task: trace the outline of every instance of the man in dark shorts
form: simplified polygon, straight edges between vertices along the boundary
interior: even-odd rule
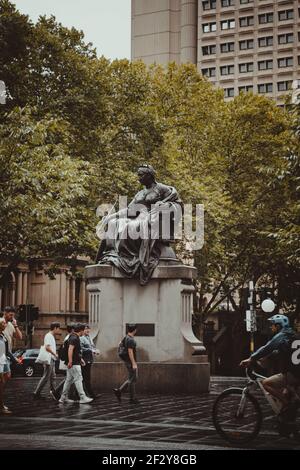
[[[123,359],[128,372],[128,379],[118,388],[112,390],[120,403],[121,401],[121,396],[124,389],[129,388],[130,400],[130,404],[137,404],[140,402],[136,399],[136,395],[135,384],[136,386],[138,368],[136,360],[136,342],[134,338],[137,331],[137,327],[136,324],[130,324],[128,327],[128,331],[126,336],[123,341],[126,349],[126,354]]]

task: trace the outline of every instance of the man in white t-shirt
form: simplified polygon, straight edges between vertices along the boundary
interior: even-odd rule
[[[56,346],[55,335],[60,333],[60,323],[56,322],[52,322],[50,326],[50,330],[45,336],[44,341],[44,345],[46,350],[49,354],[49,360],[50,364],[44,364],[44,372],[42,377],[34,393],[34,399],[39,399],[44,398],[40,395],[42,390],[48,381],[50,382],[50,390],[53,391],[55,390],[55,381],[54,383],[55,375],[55,360],[59,358],[56,352]]]
[[[18,339],[22,340],[22,334],[17,324],[17,322],[15,318],[15,314],[16,312],[15,308],[7,306],[4,310],[3,319],[4,319],[6,323],[6,327],[4,331],[4,334],[8,341],[8,343],[9,351],[12,352],[13,340],[14,337]]]

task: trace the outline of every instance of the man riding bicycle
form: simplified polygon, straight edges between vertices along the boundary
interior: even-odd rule
[[[291,344],[297,337],[295,331],[290,327],[288,318],[284,315],[276,314],[268,319],[271,323],[271,329],[274,335],[270,341],[255,352],[247,359],[244,360],[239,364],[244,367],[248,367],[255,362],[273,354],[277,353],[282,362],[281,373],[273,375],[263,380],[262,384],[267,392],[280,400],[283,404],[282,412],[293,412],[296,416],[296,409],[299,407],[300,401],[295,389],[300,385],[300,366],[293,365],[291,358]]]

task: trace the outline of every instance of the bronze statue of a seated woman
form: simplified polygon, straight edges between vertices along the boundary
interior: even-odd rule
[[[100,264],[114,264],[128,278],[139,278],[142,285],[147,283],[159,261],[162,245],[169,242],[174,237],[174,220],[181,215],[181,209],[182,205],[177,192],[175,188],[156,182],[154,168],[149,165],[141,165],[137,172],[140,183],[146,187],[137,193],[127,208],[106,216],[101,222],[107,229],[99,248],[96,261]],[[165,219],[162,225],[162,218]]]

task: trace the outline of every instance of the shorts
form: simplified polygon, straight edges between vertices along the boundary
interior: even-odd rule
[[[284,387],[288,386],[299,386],[300,384],[300,379],[295,377],[294,375],[289,372],[285,373],[281,373],[271,376],[264,381],[266,383],[272,387],[280,389],[286,388]]]
[[[0,374],[5,374],[10,373],[11,369],[10,368],[10,364],[8,363],[4,364],[1,364],[0,367]]]

